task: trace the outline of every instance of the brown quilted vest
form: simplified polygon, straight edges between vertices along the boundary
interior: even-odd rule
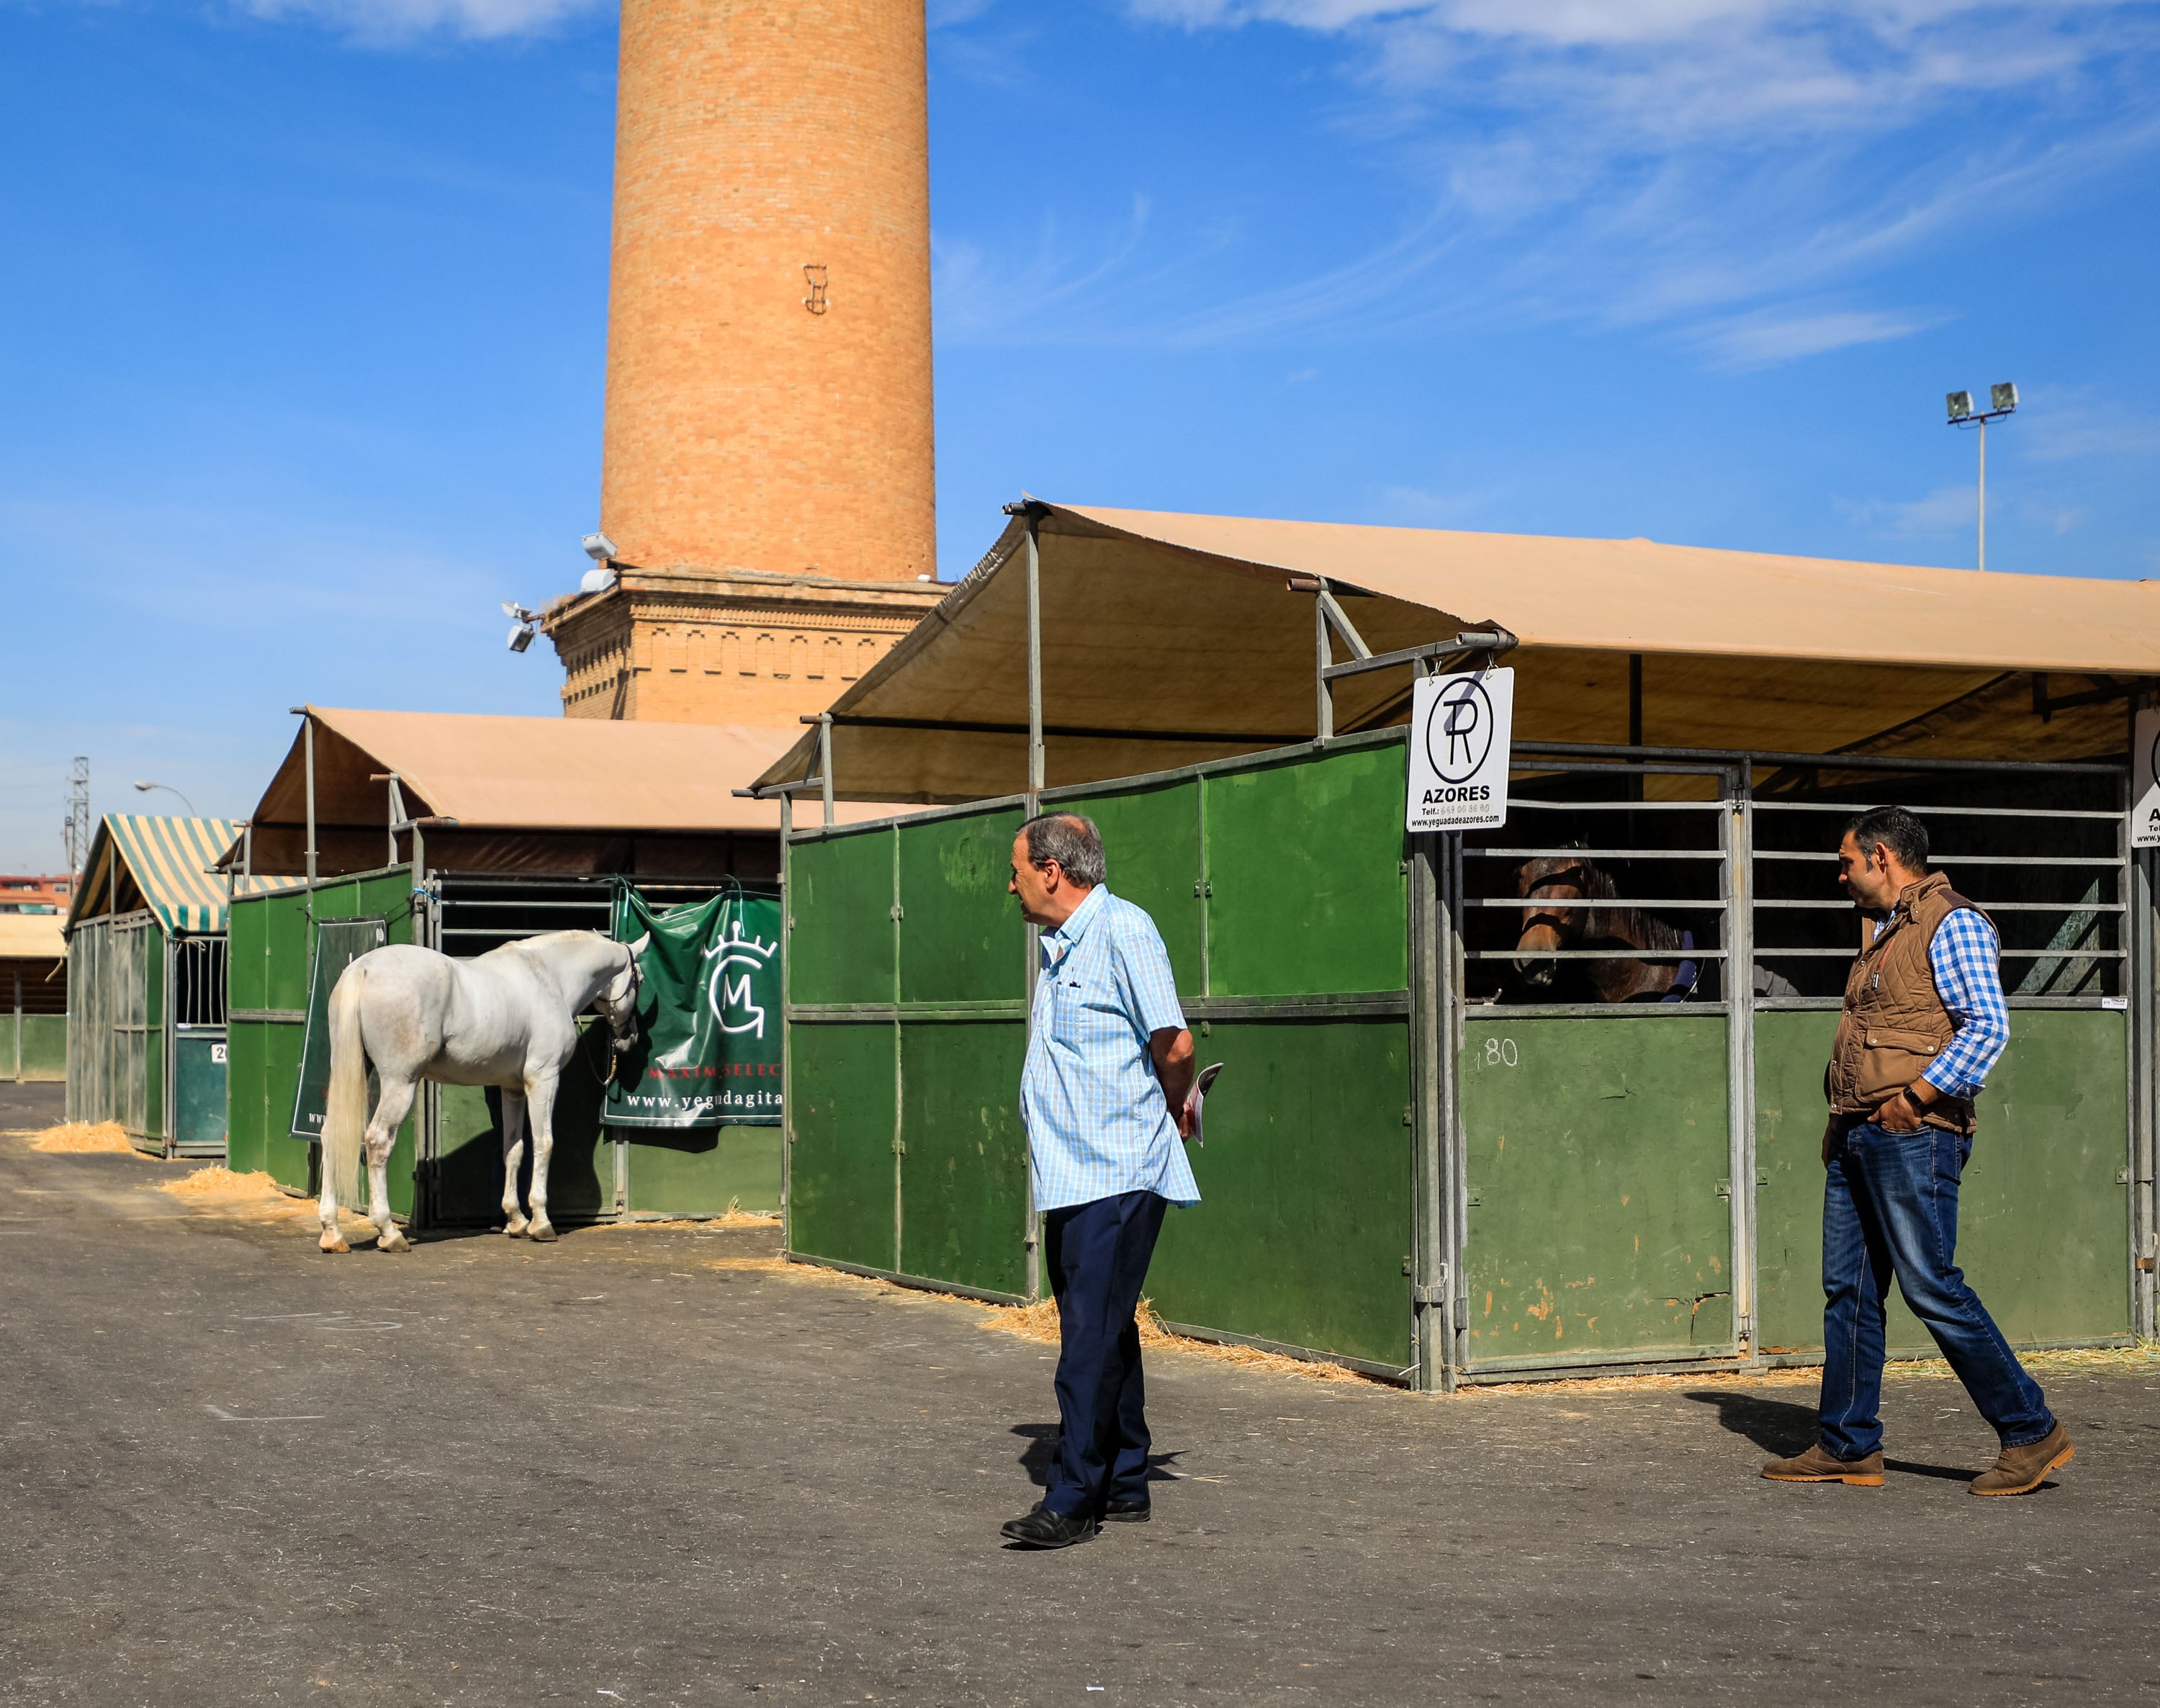
[[[1939,872],[1916,881],[1903,890],[1885,926],[1853,964],[1824,1086],[1830,1109],[1846,1115],[1868,1114],[1900,1089],[1915,1081],[1950,1042],[1955,1031],[1935,986],[1929,956],[1934,934],[1950,912],[1975,905],[1950,888],[1947,876]],[[1974,1108],[1969,1099],[1936,1100],[1924,1118],[1931,1124],[1969,1134],[1974,1129]]]

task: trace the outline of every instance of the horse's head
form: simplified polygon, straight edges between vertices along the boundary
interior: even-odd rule
[[[651,942],[649,932],[631,943],[617,945],[624,953],[624,965],[615,972],[603,989],[597,1002],[608,1023],[612,1046],[618,1054],[628,1051],[637,1040],[637,1010],[640,984],[638,958]]]
[[[1561,982],[1562,963],[1545,956],[1580,945],[1586,925],[1589,900],[1610,888],[1597,882],[1601,875],[1586,858],[1571,851],[1575,844],[1555,855],[1541,856],[1525,862],[1517,871],[1518,896],[1524,900],[1517,952],[1543,952],[1512,963],[1515,979],[1532,992],[1548,992]]]

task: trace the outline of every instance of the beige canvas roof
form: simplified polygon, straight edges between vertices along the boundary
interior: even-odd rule
[[[361,710],[308,706],[315,729],[316,813],[322,871],[356,870],[387,863],[389,785],[375,778],[396,774],[408,815],[439,821],[424,828],[430,849],[439,855],[454,841],[472,852],[488,833],[486,869],[547,870],[548,850],[571,861],[565,870],[610,870],[602,838],[777,835],[779,804],[735,796],[782,755],[799,730],[739,725],[621,722],[597,719]],[[252,815],[252,870],[286,874],[303,870],[307,808],[304,729],[296,738]],[[225,856],[231,864],[244,857],[236,841]],[[872,816],[851,806],[849,817]]]
[[[65,957],[63,917],[56,912],[49,914],[0,914],[0,959],[60,960]],[[0,993],[0,1000],[4,1000],[4,993]]]
[[[1517,636],[1517,740],[1621,744],[1628,739],[1629,655],[1643,657],[1643,740],[1647,745],[1819,753],[1856,750],[1997,759],[2089,757],[2125,749],[2124,681],[2160,673],[2160,589],[2150,583],[1879,565],[1615,540],[1582,540],[1046,506],[1040,511],[1046,743],[1051,786],[1149,771],[1311,738],[1315,727],[1312,594],[1288,588],[1292,578],[1326,579],[1375,654],[1497,625]],[[906,639],[834,703],[836,788],[843,797],[953,801],[1018,791],[1025,783],[1026,695],[1024,524],[1016,517],[984,560]],[[1403,721],[1410,679],[1408,667],[1340,681],[1335,723],[1342,733]],[[807,737],[765,774],[767,781],[805,775],[813,761]]]

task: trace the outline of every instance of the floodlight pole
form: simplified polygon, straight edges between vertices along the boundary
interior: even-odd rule
[[[1986,448],[1987,423],[1993,420],[2006,418],[2016,412],[2015,387],[2006,386],[1996,389],[1998,401],[2006,392],[2009,397],[2008,406],[1963,414],[1952,413],[1948,423],[1955,428],[1976,427],[1978,435],[1977,568],[1986,571]],[[1952,408],[1969,402],[1969,394],[1960,393],[1952,395]]]

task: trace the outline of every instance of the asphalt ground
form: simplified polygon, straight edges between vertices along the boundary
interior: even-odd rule
[[[1154,1519],[1057,1554],[1009,1550],[996,1527],[1031,1504],[1056,1430],[1048,1347],[984,1327],[987,1312],[956,1300],[753,1266],[776,1247],[769,1232],[587,1230],[542,1249],[490,1235],[429,1239],[408,1255],[319,1256],[304,1224],[206,1215],[151,1187],[189,1167],[117,1155],[45,1155],[0,1139],[0,1299],[5,1299],[0,1696],[7,1704],[698,1704],[727,1701],[1052,1704],[1565,1702],[1989,1704],[2145,1701],[2160,1695],[2154,1629],[2160,1367],[2044,1378],[2080,1448],[2058,1482],[2031,1498],[1979,1501],[1964,1486],[1994,1446],[1954,1382],[1903,1379],[1890,1388],[1891,1477],[1881,1491],[1770,1485],[1759,1461],[1812,1438],[1809,1388],[1725,1384],[1436,1399],[1247,1370],[1196,1353],[1150,1354],[1150,1412],[1161,1460]],[[55,1119],[56,1088],[0,1087],[0,1129]]]

